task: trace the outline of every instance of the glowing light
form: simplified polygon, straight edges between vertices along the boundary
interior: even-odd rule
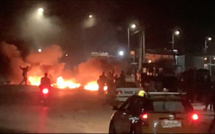
[[[104,89],[104,91],[107,91],[107,86],[105,86]]]
[[[48,94],[49,90],[46,88],[42,90],[43,94]]]
[[[210,37],[208,37],[208,41],[211,41],[213,39]]]
[[[132,29],[135,29],[136,27],[135,23],[134,25],[133,23],[131,26]]]
[[[179,35],[180,33],[177,29],[174,33],[175,35]]]
[[[41,16],[43,15],[44,11],[44,9],[43,8],[39,8],[38,11],[38,15]]]
[[[68,57],[68,54],[65,54],[66,57]]]
[[[42,49],[38,49],[39,54],[41,51],[42,53]]]
[[[93,18],[93,14],[92,16],[90,13],[89,18]]]
[[[192,117],[193,120],[198,120],[198,118],[199,118],[197,114],[193,114]]]
[[[204,60],[207,60],[207,57],[205,57]]]
[[[122,56],[124,55],[124,52],[123,51],[119,51],[119,55]]]
[[[152,61],[150,60],[148,60],[148,63],[152,63]]]

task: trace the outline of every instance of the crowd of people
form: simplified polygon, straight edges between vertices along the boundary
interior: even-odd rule
[[[102,74],[103,75],[100,75],[98,80],[97,81],[97,82],[99,86],[98,94],[100,95],[104,95],[105,93],[104,89],[106,85],[107,87],[107,95],[109,96],[113,96],[115,95],[115,91],[116,87],[117,87],[124,84],[125,82],[125,76],[124,71],[121,71],[120,76],[119,76],[112,71],[112,72],[107,73],[107,76],[104,71]]]

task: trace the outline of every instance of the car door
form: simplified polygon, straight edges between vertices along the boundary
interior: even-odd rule
[[[129,133],[130,131],[131,121],[128,119],[131,117],[131,113],[129,109],[130,109],[131,106],[130,106],[133,99],[132,97],[128,99],[119,109],[115,114],[114,119],[114,123],[115,129],[117,133]]]
[[[115,123],[115,127],[117,131],[117,132],[122,133],[129,133],[131,128],[132,121],[133,121],[138,117],[141,110],[140,108],[143,106],[141,106],[142,102],[142,98],[136,96],[132,96],[134,97],[129,98],[127,102],[122,105],[122,106],[116,114],[117,114],[117,118]]]

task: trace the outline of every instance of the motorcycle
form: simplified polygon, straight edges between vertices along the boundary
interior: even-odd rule
[[[40,87],[40,102],[45,105],[47,104],[50,92],[50,87]]]

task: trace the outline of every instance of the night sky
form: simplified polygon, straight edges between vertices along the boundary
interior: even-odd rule
[[[26,51],[29,48],[35,48],[38,46],[46,46],[52,44],[58,44],[62,46],[62,48],[73,56],[78,56],[83,50],[84,34],[83,21],[87,18],[89,14],[93,14],[96,19],[95,26],[85,29],[86,43],[88,52],[95,51],[107,51],[114,55],[119,49],[125,49],[127,42],[127,28],[130,23],[134,22],[145,29],[146,37],[146,47],[151,49],[162,48],[171,48],[171,34],[174,29],[179,29],[181,33],[180,37],[176,38],[175,42],[177,48],[186,52],[195,53],[200,52],[204,44],[205,37],[208,36],[214,37],[214,41],[209,43],[210,47],[214,50],[215,40],[215,10],[213,1],[197,0],[124,0],[120,1],[116,0],[39,0],[4,0],[0,2],[0,39],[12,42],[19,46],[22,49]],[[39,7],[43,7],[45,10],[45,17],[52,20],[52,24],[60,30],[54,35],[45,34],[40,35],[42,40],[36,44],[34,40],[29,37],[20,36],[23,31],[23,27],[19,27],[21,22],[25,21],[25,15]],[[133,35],[131,38],[131,48],[137,47],[138,40],[138,35]]]

